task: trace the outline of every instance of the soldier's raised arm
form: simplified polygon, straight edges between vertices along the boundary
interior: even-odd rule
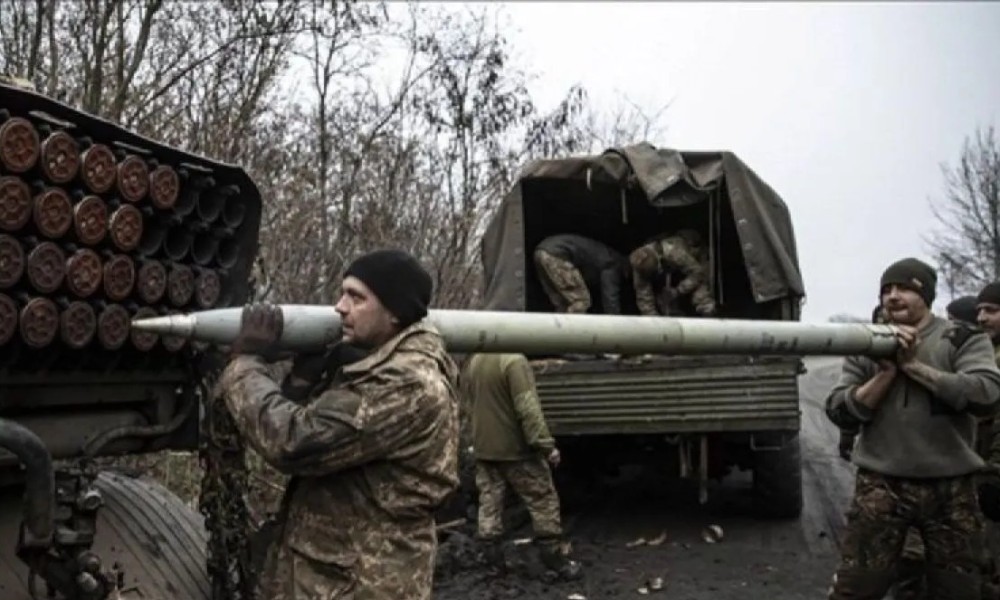
[[[880,368],[878,364],[865,357],[848,357],[844,359],[841,376],[826,400],[825,407],[826,414],[835,425],[842,428],[854,429],[861,424],[871,420],[878,403],[887,394],[896,373],[894,368]]]

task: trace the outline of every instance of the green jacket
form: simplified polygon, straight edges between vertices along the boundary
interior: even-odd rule
[[[900,477],[956,477],[979,471],[985,465],[975,448],[975,433],[979,419],[995,414],[1000,397],[1000,373],[994,360],[993,350],[986,335],[979,333],[965,337],[956,348],[958,326],[936,316],[930,323],[920,330],[921,341],[916,350],[916,357],[929,366],[944,372],[939,381],[937,395],[902,373],[897,374],[886,396],[874,410],[858,402],[855,396],[857,388],[873,377],[880,368],[875,361],[866,357],[848,357],[844,362],[841,378],[827,399],[827,414],[835,424],[841,427],[861,426],[860,439],[852,455],[854,464],[881,474]]]
[[[549,453],[555,444],[546,424],[536,390],[533,372],[525,356],[520,354],[476,354],[470,358],[462,372],[460,386],[466,406],[471,415],[474,456],[480,460],[512,461],[530,458],[540,453]]]

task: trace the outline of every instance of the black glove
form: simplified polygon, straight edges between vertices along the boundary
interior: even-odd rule
[[[989,519],[993,521],[1000,521],[1000,482],[992,481],[987,481],[978,485],[978,496],[980,507],[984,515]]]
[[[283,313],[278,306],[270,304],[254,304],[244,307],[242,314],[240,332],[231,345],[231,354],[235,356],[241,354],[256,354],[272,360],[278,355],[278,345],[283,329]]]

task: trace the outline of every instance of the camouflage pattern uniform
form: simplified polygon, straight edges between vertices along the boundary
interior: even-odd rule
[[[655,281],[666,274],[677,274],[683,277],[675,288],[676,294],[680,296],[690,295],[691,304],[700,316],[710,316],[716,314],[716,306],[709,284],[709,274],[707,253],[701,243],[700,237],[694,230],[681,230],[674,235],[648,243],[634,250],[628,257],[633,270],[633,281],[637,305],[641,314],[650,316],[659,314],[653,287]]]
[[[553,540],[562,535],[559,499],[554,486],[550,469],[543,456],[517,461],[477,461],[476,482],[479,493],[478,534],[483,538],[496,538],[503,534],[502,514],[506,489],[508,484],[525,504],[532,519],[533,529],[540,540]]]
[[[542,561],[557,571],[565,564],[562,548],[559,499],[546,458],[556,445],[547,427],[537,395],[533,371],[525,356],[518,354],[478,354],[471,357],[462,372],[461,385],[463,397],[471,404],[474,450],[477,463],[476,482],[479,492],[478,535],[488,543],[500,539],[503,533],[502,515],[506,490],[509,485],[522,500],[528,509],[541,551]]]
[[[909,526],[916,522],[925,531],[934,533],[925,539],[928,577],[938,592],[948,591],[947,598],[975,600],[979,598],[978,575],[980,560],[979,550],[983,543],[983,522],[977,503],[974,478],[966,476],[921,480],[887,476],[859,468],[854,498],[848,514],[849,524],[842,542],[842,562],[836,587],[830,598],[881,598],[908,535],[915,531]],[[843,577],[849,571],[854,571],[854,577]]]
[[[540,284],[557,312],[574,313],[587,313],[592,304],[590,289],[599,290],[602,310],[607,314],[621,314],[621,285],[628,271],[628,264],[624,256],[601,242],[575,234],[557,234],[543,239],[535,248],[533,256]]]
[[[591,297],[587,286],[579,270],[567,260],[559,258],[541,250],[535,250],[534,259],[539,272],[539,280],[547,296],[557,312],[570,313],[586,313],[591,305]]]
[[[220,378],[219,387],[245,439],[270,465],[291,476],[279,516],[279,536],[269,550],[259,585],[260,597],[269,600],[335,599],[366,600],[429,599],[431,595],[436,540],[433,510],[457,487],[458,413],[454,383],[457,373],[437,331],[423,321],[408,327],[365,358],[339,369],[332,380],[316,387],[307,403],[300,404],[283,396],[279,384],[268,375],[267,364],[256,356],[240,356],[231,361]]]

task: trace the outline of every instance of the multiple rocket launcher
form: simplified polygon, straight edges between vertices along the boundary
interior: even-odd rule
[[[236,232],[244,220],[245,209],[237,185],[221,185],[196,165],[170,164],[153,153],[107,139],[94,139],[71,125],[29,114],[15,114],[0,109],[0,347],[4,364],[16,355],[54,349],[84,352],[92,348],[114,351],[130,346],[141,352],[151,352],[160,340],[153,334],[131,329],[130,320],[227,305],[227,270],[239,260]],[[175,353],[186,344],[185,338],[163,338],[162,348]]]

